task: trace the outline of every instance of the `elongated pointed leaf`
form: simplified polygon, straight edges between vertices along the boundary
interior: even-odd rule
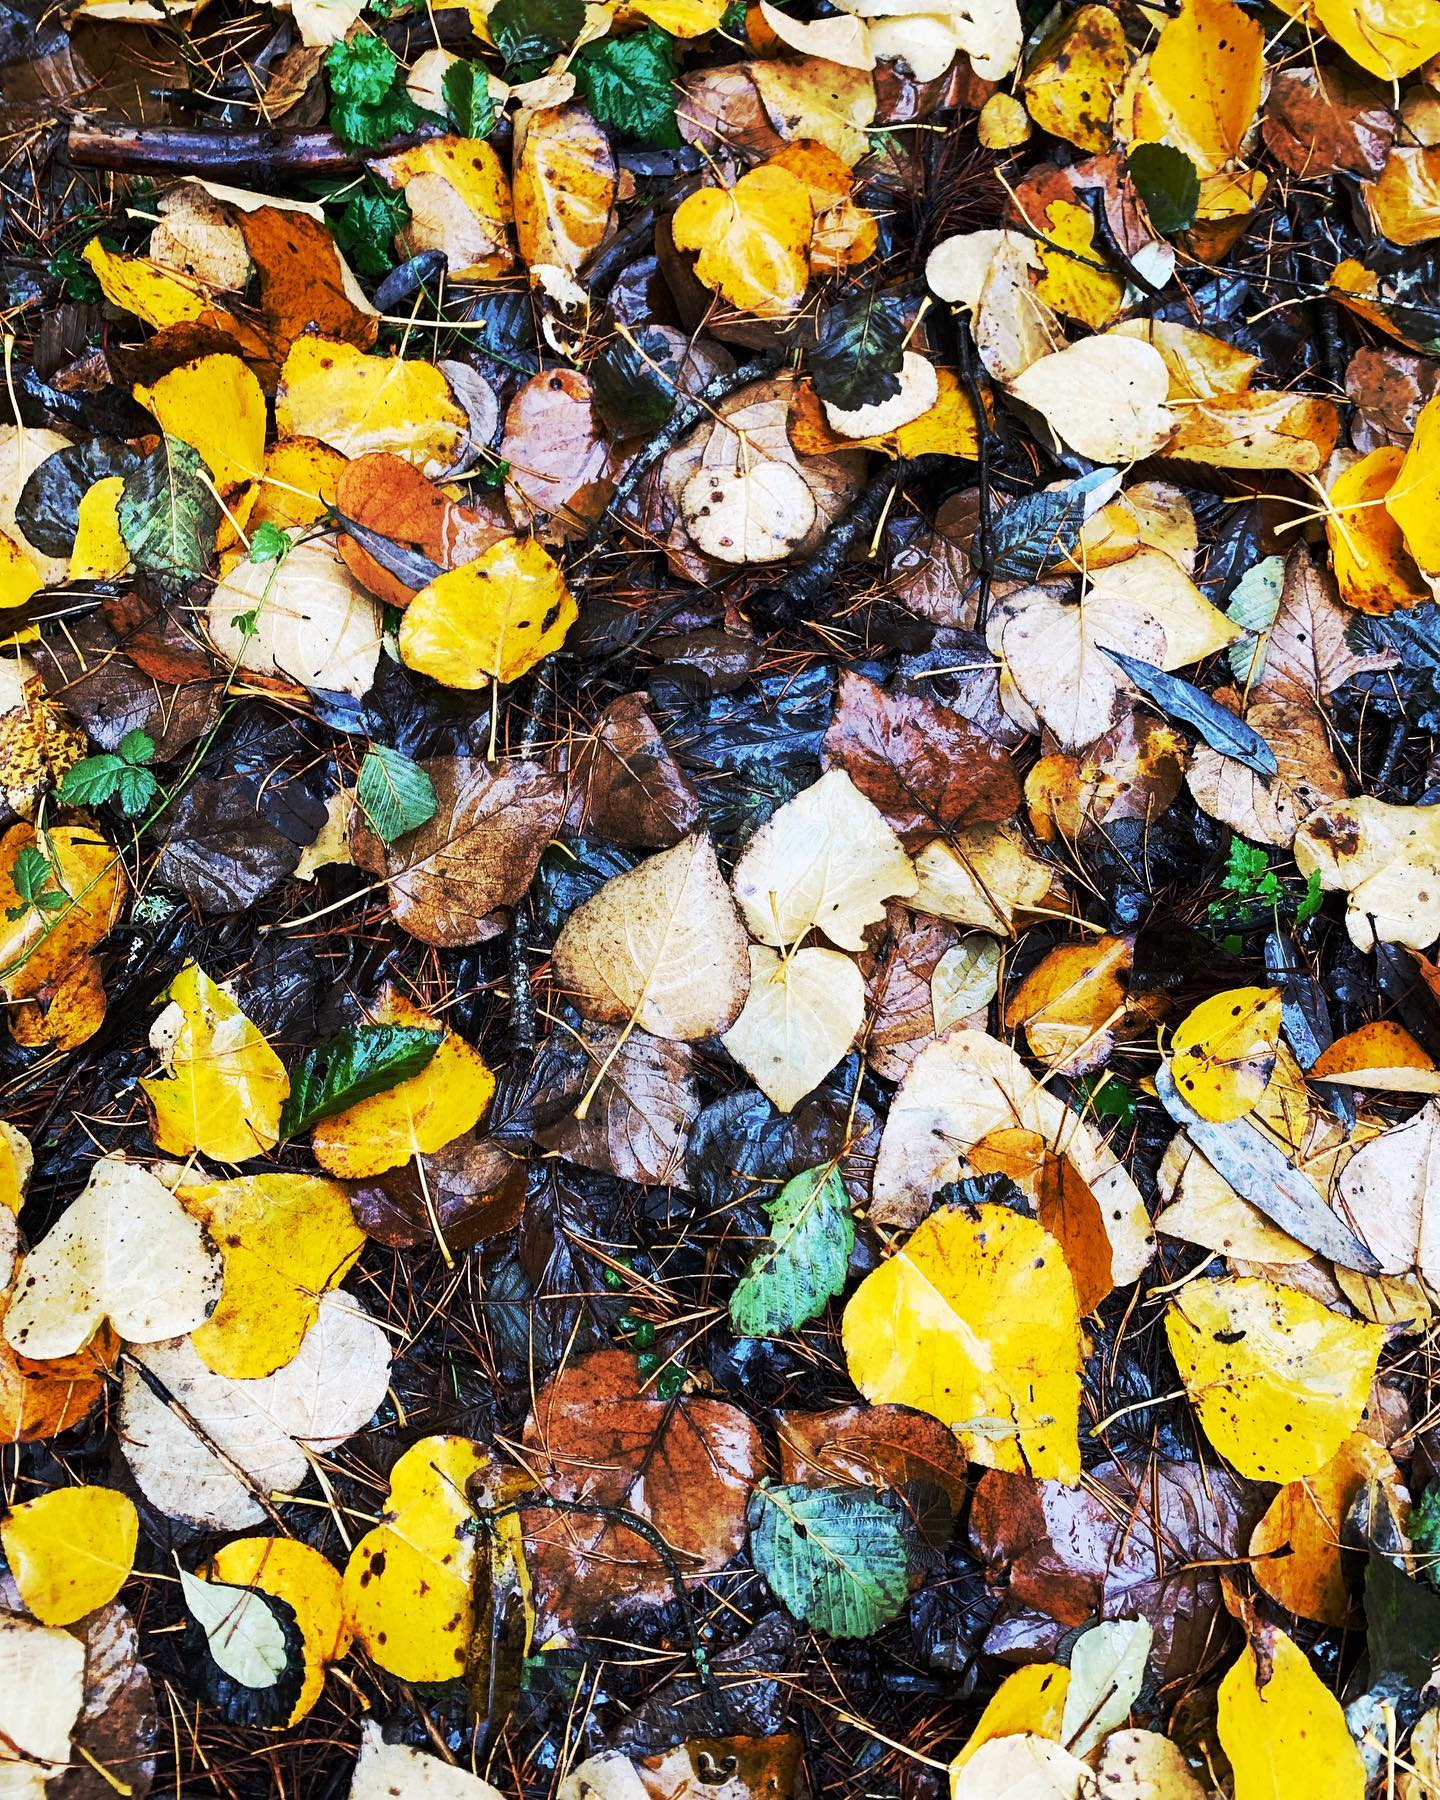
[[[755,1489],[748,1508],[753,1560],[775,1593],[797,1619],[835,1637],[867,1637],[897,1615],[908,1592],[906,1547],[897,1514],[873,1493],[863,1489],[821,1488],[766,1483]]]
[[[368,1097],[387,1090],[420,1073],[428,1065],[443,1039],[441,1030],[379,1024],[352,1029],[307,1050],[291,1073],[291,1091],[281,1118],[281,1137],[290,1137]]]
[[[806,1170],[791,1179],[774,1199],[765,1203],[773,1233],[731,1295],[730,1316],[737,1333],[751,1336],[771,1336],[794,1330],[819,1314],[830,1299],[842,1291],[855,1236],[847,1193],[835,1167]]]
[[[1162,712],[1193,727],[1211,747],[1265,777],[1278,775],[1278,762],[1266,741],[1251,727],[1194,686],[1138,658],[1101,646],[1105,653]]]

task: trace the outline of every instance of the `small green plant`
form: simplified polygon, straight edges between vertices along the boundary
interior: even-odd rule
[[[1123,1127],[1132,1127],[1136,1118],[1136,1095],[1130,1087],[1118,1078],[1104,1071],[1080,1077],[1075,1084],[1075,1096],[1083,1112],[1090,1112],[1101,1118],[1114,1120]]]
[[[288,534],[280,527],[266,520],[257,526],[250,538],[247,555],[250,563],[255,564],[281,560],[290,550],[290,540]]]
[[[1285,879],[1271,867],[1269,850],[1236,837],[1231,840],[1222,884],[1223,898],[1210,903],[1207,915],[1212,928],[1230,933],[1252,928],[1268,916],[1291,915],[1297,925],[1303,925],[1319,911],[1324,897],[1317,870],[1312,872],[1301,890],[1296,882]]]
[[[364,35],[333,43],[324,58],[331,89],[330,127],[351,148],[374,149],[396,137],[414,130],[421,114],[406,91],[403,71],[394,53],[379,38]]]
[[[367,175],[363,189],[351,193],[328,215],[336,244],[357,273],[374,278],[384,277],[395,264],[394,241],[410,222],[411,211],[402,193],[384,188],[372,177]]]
[[[59,280],[66,299],[84,304],[98,303],[102,296],[99,282],[91,269],[81,259],[73,249],[67,248],[57,252],[51,263],[51,271]]]
[[[1419,1571],[1432,1586],[1440,1587],[1440,1482],[1432,1482],[1416,1505],[1411,1510],[1406,1528],[1416,1555]]]
[[[71,904],[71,898],[60,885],[56,868],[37,847],[28,844],[19,851],[11,879],[20,904],[6,909],[6,917],[13,922],[32,910],[41,917],[68,908]]]
[[[95,806],[115,798],[126,817],[137,817],[150,806],[159,792],[156,776],[147,765],[154,757],[156,746],[152,738],[142,730],[135,729],[125,734],[113,751],[90,756],[75,764],[63,777],[57,790],[59,800],[66,805]]]

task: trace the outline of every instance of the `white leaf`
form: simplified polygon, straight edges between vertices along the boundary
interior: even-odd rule
[[[180,1568],[179,1577],[186,1606],[205,1631],[212,1657],[222,1670],[249,1689],[272,1688],[286,1668],[288,1658],[285,1633],[278,1617],[256,1590],[204,1580]]]
[[[883,919],[885,899],[915,892],[916,874],[896,835],[877,808],[859,791],[844,770],[833,770],[780,809],[757,831],[736,864],[731,889],[754,938],[782,948],[796,944],[814,927],[834,943],[849,950],[861,950],[865,928]]]
[[[94,1164],[85,1189],[23,1261],[19,1285],[2,1324],[6,1342],[29,1358],[50,1359],[80,1350],[107,1316],[125,1341],[143,1345],[189,1332],[205,1321],[219,1299],[222,1267],[201,1226],[145,1168],[108,1156]]]
[[[1338,1183],[1338,1209],[1376,1255],[1383,1273],[1397,1275],[1416,1270],[1430,1286],[1440,1290],[1440,1101],[1431,1101],[1414,1117],[1360,1146],[1346,1165]]]
[[[1205,1790],[1191,1773],[1180,1750],[1160,1733],[1141,1730],[1121,1730],[1112,1732],[1105,1741],[1097,1766],[1097,1777],[1102,1800],[1206,1800]]]
[[[681,522],[698,550],[727,564],[768,563],[784,559],[800,547],[816,522],[817,508],[813,493],[798,469],[789,462],[757,460],[728,469],[705,467],[695,473],[680,492]]]
[[[1022,917],[1052,909],[1057,871],[1034,853],[1014,826],[983,825],[952,832],[950,841],[937,839],[922,850],[914,863],[919,884],[910,902],[915,911],[970,926],[999,937],[1011,935]]]
[[[218,652],[242,667],[262,674],[286,676],[308,688],[342,692],[360,699],[372,685],[379,658],[382,632],[379,605],[354,579],[327,540],[296,541],[280,563],[241,561],[215,588],[208,606],[208,632]],[[245,628],[253,617],[253,633]]]
[[[876,59],[865,24],[860,19],[843,13],[832,17],[810,21],[798,19],[770,4],[768,0],[760,0],[760,13],[779,41],[808,57],[815,57],[847,67],[866,71],[874,68]]]
[[[1149,1623],[1139,1618],[1102,1623],[1083,1633],[1072,1650],[1069,1682],[1062,1720],[1062,1739],[1074,1755],[1085,1758],[1098,1746],[1108,1732],[1124,1722],[1144,1681],[1147,1661],[1154,1635]]]
[[[847,956],[819,947],[801,948],[787,957],[766,946],[750,946],[751,988],[743,1011],[721,1042],[780,1111],[788,1112],[824,1079],[850,1048],[864,1020],[865,988],[858,968]]]
[[[0,1760],[0,1793],[8,1800],[43,1800],[49,1765],[69,1762],[72,1734],[83,1702],[85,1654],[81,1641],[66,1631],[44,1627],[0,1610],[0,1743],[7,1743],[37,1766],[27,1767]]]
[[[983,1745],[952,1780],[950,1800],[1096,1800],[1099,1791],[1088,1767],[1057,1744],[1031,1734],[1019,1733],[996,1737]]]
[[[406,1745],[385,1745],[378,1725],[369,1720],[363,1727],[359,1754],[348,1800],[434,1800],[505,1800],[490,1783],[463,1769],[445,1763],[438,1758]]]
[[[899,391],[889,399],[847,410],[824,401],[825,414],[832,429],[850,438],[863,438],[892,432],[921,417],[933,408],[939,396],[938,373],[926,357],[908,351],[903,354],[899,378]]]
[[[1156,454],[1169,439],[1176,421],[1166,405],[1170,382],[1163,358],[1151,345],[1125,337],[1091,336],[1036,360],[1009,383],[1013,396],[1040,413],[1066,446],[1097,462],[1123,464]]]

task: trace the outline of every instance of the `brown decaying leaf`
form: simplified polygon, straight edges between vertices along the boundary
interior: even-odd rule
[[[406,460],[388,453],[380,452],[356,458],[342,465],[335,491],[336,506],[342,515],[397,543],[417,550],[443,569],[452,569],[479,556],[483,551],[510,534],[511,526],[498,503],[482,494],[461,505]],[[337,550],[353,574],[370,592],[391,605],[404,608],[417,592],[380,564],[352,537],[343,533],[337,537]]]
[[[701,1106],[695,1075],[695,1053],[688,1044],[664,1040],[636,1030],[623,1037],[618,1027],[585,1025],[580,1035],[588,1060],[587,1077],[598,1082],[583,1120],[571,1113],[535,1134],[538,1144],[577,1163],[643,1185],[665,1185],[688,1189],[684,1163],[691,1128]]]
[[[504,928],[496,909],[513,906],[528,888],[543,850],[560,825],[564,807],[564,786],[537,762],[518,761],[487,762],[478,757],[438,757],[421,764],[434,786],[437,807],[432,819],[387,847],[380,844],[357,809],[351,820],[352,848],[359,866],[387,877],[395,919],[412,936],[436,946],[455,947],[486,941]]]
[[[523,1432],[527,1458],[539,1486],[555,1500],[633,1510],[661,1532],[687,1580],[723,1569],[745,1541],[745,1505],[751,1485],[766,1471],[760,1431],[739,1409],[723,1401],[683,1394],[668,1402],[642,1382],[634,1355],[609,1349],[576,1358],[539,1391]],[[568,1637],[609,1610],[672,1599],[673,1585],[664,1564],[647,1540],[606,1519],[534,1510],[522,1514],[527,1555],[536,1589],[538,1642],[560,1631]]]
[[[518,388],[507,409],[499,456],[510,465],[506,478],[506,500],[516,529],[525,530],[543,521],[541,536],[553,543],[584,535],[600,516],[614,493],[615,460],[602,424],[592,407],[589,379],[573,370],[557,369],[536,374]]]
[[[523,1211],[526,1187],[525,1161],[477,1133],[468,1133],[436,1152],[413,1156],[409,1162],[351,1187],[349,1198],[356,1224],[373,1240],[393,1249],[435,1244],[437,1234],[451,1250],[464,1250],[513,1228]]]
[[[1322,66],[1302,61],[1273,73],[1261,131],[1267,148],[1292,174],[1311,179],[1341,173],[1364,176],[1379,174],[1398,127],[1387,92],[1374,78],[1361,75],[1348,64]]]
[[[575,747],[569,773],[570,791],[565,824],[580,835],[590,834],[621,845],[642,848],[667,848],[698,824],[702,815],[698,795],[666,746],[640,694],[628,694],[612,702],[598,718],[591,733]]]
[[[820,1412],[780,1411],[777,1421],[781,1481],[814,1485],[858,1485],[893,1491],[925,1487],[941,1489],[953,1516],[965,1502],[967,1460],[953,1433],[930,1415],[896,1404],[840,1407]]]
[[[259,278],[259,304],[275,363],[281,362],[294,339],[307,330],[369,350],[378,339],[379,319],[345,264],[326,225],[304,213],[288,209],[263,207],[239,213],[238,223]]]
[[[859,789],[883,812],[907,850],[914,851],[951,829],[1008,819],[1017,811],[1022,792],[1008,751],[946,707],[918,695],[887,692],[857,672],[842,674],[835,714],[823,742],[823,766],[844,768]]]

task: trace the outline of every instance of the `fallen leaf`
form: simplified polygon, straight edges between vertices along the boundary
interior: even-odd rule
[[[683,199],[672,218],[672,231],[677,249],[697,252],[697,277],[736,307],[763,317],[782,317],[796,309],[809,282],[808,250],[813,222],[813,208],[806,186],[786,169],[766,165],[742,175],[732,188],[704,187]]]
[[[811,1488],[773,1484],[766,1480],[753,1490],[747,1514],[750,1529],[750,1553],[760,1574],[795,1619],[835,1638],[869,1637],[897,1616],[908,1594],[907,1548],[896,1512],[864,1489]]]
[[[467,419],[439,368],[420,360],[368,355],[349,343],[303,335],[292,344],[281,369],[275,405],[276,430],[282,438],[315,438],[350,457],[386,451],[411,462],[428,476],[441,476],[454,464],[467,435]]]
[[[0,1542],[25,1609],[45,1626],[68,1626],[113,1601],[133,1569],[138,1533],[138,1515],[130,1499],[112,1488],[86,1485],[56,1488],[12,1507],[0,1521]]]
[[[1279,988],[1249,988],[1229,989],[1198,1004],[1173,1031],[1170,1048],[1172,1072],[1177,1086],[1190,1106],[1206,1120],[1222,1122],[1242,1117],[1258,1104],[1274,1074],[1283,1000]]]
[[[365,296],[324,221],[292,208],[265,205],[240,209],[239,226],[259,280],[259,309],[275,361],[285,358],[294,342],[306,332],[368,350],[376,343],[379,315]]]
[[[344,1658],[352,1639],[344,1613],[341,1576],[320,1552],[304,1542],[280,1537],[235,1538],[221,1547],[200,1571],[205,1580],[253,1590],[284,1602],[292,1608],[303,1640],[304,1674],[301,1691],[285,1724],[295,1725],[311,1711],[322,1693],[328,1667]]]
[[[1222,1680],[1218,1692],[1218,1735],[1234,1772],[1236,1800],[1281,1800],[1321,1791],[1334,1800],[1362,1800],[1366,1787],[1366,1769],[1338,1701],[1316,1675],[1304,1653],[1279,1628],[1263,1625]]]
[[[1069,1668],[1055,1663],[1038,1663],[1017,1669],[1007,1675],[990,1699],[964,1746],[949,1765],[952,1783],[985,1745],[999,1738],[1023,1735],[1043,1738],[1058,1743],[1070,1677]]]
[[[509,180],[494,148],[482,139],[459,136],[431,138],[375,161],[371,166],[389,185],[402,189],[411,215],[402,235],[406,254],[437,250],[447,255],[449,278],[469,283],[501,277],[515,261],[510,229],[514,218]]]
[[[200,455],[215,485],[223,495],[231,496],[244,484],[258,478],[263,468],[266,424],[265,402],[258,379],[238,356],[206,355],[175,367],[150,386],[136,384],[135,399],[155,416],[165,434],[189,445]]]
[[[1387,614],[1399,608],[1416,605],[1430,597],[1430,590],[1411,557],[1399,525],[1383,505],[1391,491],[1406,457],[1396,446],[1381,445],[1343,471],[1330,485],[1325,532],[1341,597],[1362,612]]]
[[[17,1800],[43,1800],[49,1782],[62,1774],[71,1757],[72,1735],[82,1706],[85,1652],[78,1639],[66,1631],[41,1626],[7,1612],[0,1612],[0,1731],[21,1760],[7,1777],[7,1792]]]
[[[1363,1432],[1354,1433],[1344,1440],[1334,1456],[1311,1477],[1290,1482],[1277,1494],[1249,1540],[1250,1567],[1259,1586],[1286,1610],[1327,1625],[1346,1626],[1355,1610],[1342,1563],[1342,1535],[1356,1497],[1366,1485],[1380,1483],[1392,1491],[1399,1486],[1399,1472],[1385,1448]]]
[[[866,987],[858,969],[849,958],[819,946],[802,947],[784,954],[759,943],[749,946],[749,990],[742,1010],[720,1041],[779,1110],[788,1113],[825,1078],[847,1053],[864,1024]]]
[[[1440,1292],[1440,1101],[1431,1100],[1419,1113],[1358,1147],[1338,1178],[1335,1205],[1374,1253],[1384,1274],[1399,1275],[1414,1271]]]
[[[1012,594],[992,624],[1006,671],[1022,700],[1068,752],[1083,751],[1116,726],[1134,691],[1106,650],[1117,650],[1158,666],[1166,657],[1166,629],[1147,608],[1127,596],[1109,600],[1095,593],[1077,606],[1038,586]]]
[[[1317,1474],[1359,1423],[1367,1402],[1383,1336],[1381,1328],[1343,1318],[1308,1295],[1257,1277],[1190,1281],[1170,1303],[1166,1315],[1167,1337],[1178,1371],[1210,1441],[1242,1475],[1261,1480],[1288,1482]]]
[[[1144,1683],[1153,1636],[1151,1626],[1141,1618],[1102,1623],[1085,1632],[1072,1648],[1069,1681],[1064,1706],[1060,1738],[1075,1755],[1088,1758],[1097,1750],[1109,1732],[1124,1722]]]
[[[823,59],[809,57],[798,60],[758,60],[743,65],[757,91],[770,125],[784,141],[814,140],[827,146],[852,168],[868,151],[867,129],[877,116],[876,83],[869,72],[848,69]],[[676,112],[683,131],[684,108]],[[871,26],[871,47],[877,47]]]
[[[1164,363],[1152,346],[1128,338],[1109,335],[1087,338],[1038,358],[1022,370],[1008,383],[1013,396],[1039,413],[1065,445],[1097,462],[1124,464],[1153,455],[1167,444],[1177,420],[1165,405],[1170,385]]]
[[[1264,67],[1264,37],[1260,26],[1230,0],[1183,0],[1179,15],[1168,19],[1152,52],[1137,63],[1116,104],[1120,135],[1132,143],[1166,142],[1185,153],[1203,176],[1218,171],[1239,158],[1248,131],[1259,108]]]
[[[1312,475],[1325,465],[1336,446],[1341,418],[1334,402],[1311,395],[1256,390],[1222,395],[1176,410],[1176,432],[1164,453],[1176,461],[1196,461],[1212,467],[1287,471],[1298,476]]]
[[[157,205],[158,221],[151,234],[148,249],[149,261],[210,290],[243,294],[253,269],[241,229],[231,220],[228,207],[197,184],[183,181],[161,197]]]
[[[1440,1090],[1440,1071],[1424,1047],[1402,1026],[1391,1021],[1373,1021],[1333,1041],[1309,1067],[1308,1078],[1390,1092],[1434,1093]]]
[[[505,497],[517,530],[534,529],[543,518],[546,541],[553,542],[584,536],[597,522],[613,496],[615,460],[601,422],[594,409],[589,378],[572,370],[556,369],[539,373],[520,385],[508,404],[499,454],[508,465]]]
[[[1024,1734],[999,1736],[980,1747],[975,1756],[952,1782],[951,1800],[986,1800],[989,1795],[1020,1795],[1032,1800],[1087,1800],[1094,1791],[1087,1766],[1058,1745],[1043,1738]]]
[[[1029,116],[1043,130],[1094,153],[1108,149],[1113,138],[1109,114],[1132,59],[1119,18],[1103,5],[1085,5],[1050,32],[1029,58],[1021,86]]]
[[[381,1737],[379,1724],[369,1720],[363,1725],[359,1754],[347,1800],[390,1800],[399,1793],[419,1800],[504,1800],[492,1784],[450,1763],[405,1744],[386,1744]]]
[[[1440,51],[1440,23],[1424,0],[1279,0],[1281,10],[1332,38],[1355,63],[1387,82],[1410,73]]]
[[[381,655],[381,618],[375,600],[357,584],[328,539],[295,539],[279,562],[240,561],[215,587],[206,614],[209,636],[224,660],[260,674],[288,677],[311,689],[363,696],[370,688]]]
[[[442,570],[453,570],[473,560],[510,533],[508,519],[494,506],[485,511],[476,505],[461,505],[403,458],[379,452],[338,463],[329,497],[344,517],[404,547],[412,547]],[[383,602],[404,608],[418,591],[376,560],[354,537],[343,531],[336,540],[339,554],[356,578]]]
[[[1362,950],[1371,950],[1377,941],[1425,949],[1440,931],[1440,812],[1433,808],[1392,805],[1366,795],[1319,809],[1298,828],[1294,845],[1295,862],[1303,876],[1317,871],[1325,891],[1343,891],[1347,898],[1346,924],[1352,941]]]
[[[914,860],[918,884],[909,902],[916,912],[929,913],[999,936],[1012,936],[1028,914],[1043,915],[1058,908],[1065,892],[1056,869],[1032,850],[1017,827],[982,825],[954,832],[929,844]]]
[[[1204,1790],[1191,1771],[1182,1751],[1159,1732],[1135,1729],[1112,1731],[1104,1742],[1095,1769],[1100,1792],[1106,1800],[1205,1800]]]
[[[514,168],[514,218],[520,254],[535,281],[538,268],[556,268],[573,277],[602,242],[617,193],[617,174],[611,144],[584,106],[574,103],[533,113],[517,135],[518,151]]]
[[[0,1330],[0,1435],[6,1442],[19,1443],[50,1440],[81,1421],[97,1406],[105,1390],[105,1378],[118,1353],[119,1342],[111,1326],[102,1324],[83,1349],[72,1356],[41,1360],[20,1356]],[[0,1293],[0,1322],[10,1302]]]
[[[555,1124],[538,1130],[535,1141],[573,1162],[643,1185],[689,1186],[683,1169],[691,1128],[701,1106],[695,1077],[694,1054],[688,1046],[634,1030],[625,1035],[615,1026],[585,1026],[579,1036],[586,1055],[586,1076],[596,1084],[583,1120],[571,1112]]]
[[[1113,1052],[1116,1032],[1122,1028],[1129,1011],[1127,980],[1133,956],[1133,939],[1106,935],[1086,943],[1058,946],[1049,952],[1007,1000],[1003,1023],[1011,1032],[1023,1025],[1031,1055],[1059,1073],[1081,1074],[1100,1066]]]
[[[524,1161],[471,1133],[430,1154],[351,1187],[349,1196],[353,1217],[367,1236],[394,1249],[435,1243],[437,1235],[452,1249],[464,1249],[514,1227],[524,1207],[526,1183]]]
[[[699,824],[702,809],[696,792],[670,752],[639,695],[622,695],[601,713],[591,733],[576,747],[570,769],[571,793],[566,814],[567,823],[582,834],[587,832],[621,845],[643,848],[668,848]]]
[[[441,573],[410,602],[400,624],[399,645],[403,662],[447,686],[471,690],[514,681],[562,644],[579,613],[558,565],[537,540],[506,537],[458,568]]]
[[[966,1457],[951,1432],[928,1414],[903,1406],[881,1405],[846,1406],[821,1412],[782,1411],[778,1417],[780,1468],[784,1481],[812,1486],[839,1485],[869,1486],[913,1503],[916,1494],[934,1488],[946,1496],[950,1518],[959,1512],[966,1497]]]

